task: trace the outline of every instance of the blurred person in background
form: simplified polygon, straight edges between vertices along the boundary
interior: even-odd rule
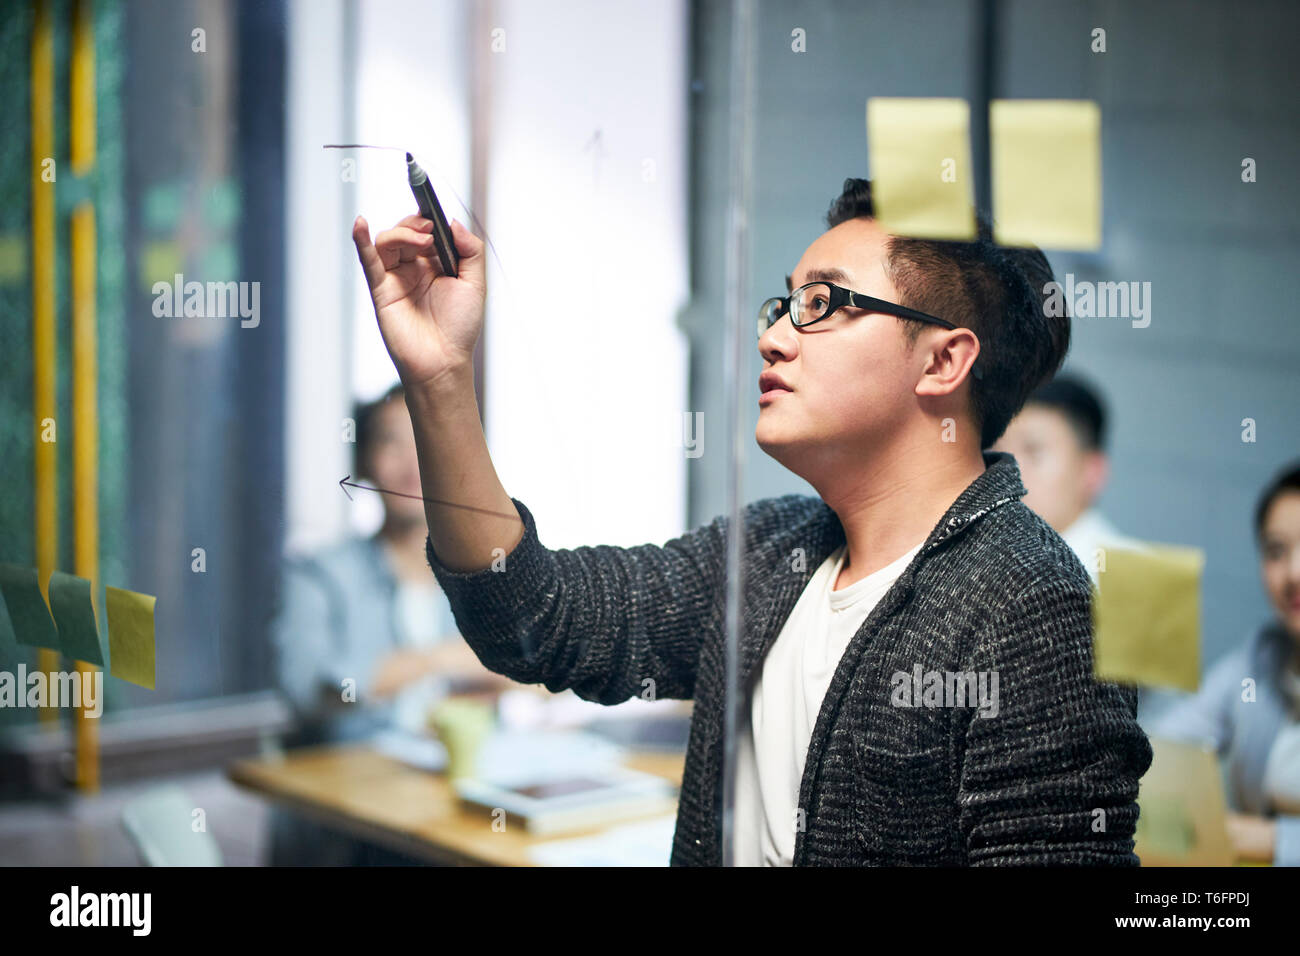
[[[1097,504],[1109,478],[1109,458],[1106,447],[1108,413],[1097,389],[1077,375],[1060,374],[1035,390],[994,448],[1014,455],[1027,491],[1024,502],[1058,532],[1078,557],[1096,585],[1107,548],[1142,549],[1142,542],[1121,533],[1104,515]],[[1138,720],[1144,728],[1178,699],[1176,693],[1164,689],[1142,686],[1138,692]]]
[[[1261,577],[1275,616],[1210,669],[1198,693],[1184,698],[1151,724],[1151,735],[1192,743],[1209,743],[1224,763],[1228,809],[1228,835],[1239,860],[1300,867],[1300,460],[1283,471],[1262,493],[1255,512],[1255,537],[1259,548]]]
[[[318,553],[287,560],[279,613],[274,624],[279,684],[292,703],[302,724],[297,743],[353,740],[393,726],[416,733],[424,731],[428,707],[447,691],[450,679],[478,680],[499,690],[514,685],[482,667],[457,632],[449,604],[431,576],[424,552],[425,522],[414,436],[399,384],[381,398],[357,408],[354,476],[395,494],[380,494],[384,514],[381,527],[373,537],[351,537]]]
[[[993,448],[1010,453],[1016,458],[1027,493],[1023,502],[1042,517],[1071,547],[1096,582],[1099,553],[1107,547],[1136,547],[1140,543],[1120,533],[1096,506],[1109,476],[1109,461],[1105,446],[1107,415],[1098,392],[1078,377],[1060,374],[1034,391]]]
[[[424,549],[426,530],[414,435],[400,384],[379,399],[356,408],[355,476],[396,494],[380,494],[385,516],[374,537],[351,537],[334,546],[286,561],[279,611],[273,625],[279,686],[290,701],[300,726],[287,742],[290,746],[363,740],[389,729],[425,733],[430,709],[457,683],[497,691],[518,685],[484,668],[458,633],[449,603],[429,571]],[[277,810],[272,823],[272,864],[346,865],[409,862]]]

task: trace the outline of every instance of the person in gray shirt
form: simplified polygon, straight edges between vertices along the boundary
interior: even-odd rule
[[[1240,860],[1300,867],[1300,462],[1282,471],[1263,491],[1255,511],[1255,532],[1260,554],[1260,575],[1276,616],[1210,669],[1199,691],[1174,705],[1148,726],[1152,736],[1210,745],[1222,759],[1229,809],[1227,834]]]

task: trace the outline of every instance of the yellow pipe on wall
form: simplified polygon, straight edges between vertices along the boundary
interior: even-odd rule
[[[71,43],[70,78],[70,158],[73,174],[80,176],[89,173],[94,164],[96,148],[96,114],[93,4],[88,0],[77,0],[74,10]]]
[[[48,0],[36,4],[32,38],[30,75],[32,207],[33,372],[35,551],[39,585],[48,602],[48,580],[57,562],[57,462],[55,442],[47,440],[55,426],[57,408],[55,244],[54,119],[54,41],[52,16]],[[39,668],[47,673],[58,669],[59,653],[43,649],[39,653]],[[57,722],[58,711],[44,707],[39,714],[42,724]]]
[[[92,581],[92,594],[98,594],[97,425],[96,285],[96,224],[94,206],[87,201],[77,208],[71,219],[71,264],[73,284],[73,411],[74,433],[73,466],[74,504],[74,554],[76,574]],[[90,792],[98,789],[99,769],[97,719],[86,717],[80,708],[75,713],[77,786]],[[84,681],[89,680],[97,667],[78,660],[76,666]]]
[[[87,200],[76,207],[71,220],[71,236],[74,446],[73,451],[74,533],[75,573],[92,582],[92,594],[99,593],[97,475],[96,219],[93,202]],[[73,172],[82,176],[92,171],[95,158],[94,12],[90,0],[78,0],[74,10],[70,72],[70,150]],[[74,718],[76,745],[76,786],[84,792],[97,792],[100,778],[98,721],[78,708]],[[92,679],[96,666],[79,661],[75,664],[83,682]]]

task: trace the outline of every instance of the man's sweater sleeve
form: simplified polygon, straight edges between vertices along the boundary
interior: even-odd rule
[[[1136,690],[1093,678],[1091,594],[1085,584],[1055,575],[1031,584],[1023,594],[1011,598],[979,633],[972,668],[998,674],[997,715],[971,714],[966,735],[959,804],[971,865],[1139,865],[1132,842],[1138,816],[1138,782],[1152,761],[1151,745],[1136,720]]]
[[[554,693],[569,688],[583,699],[614,705],[638,695],[645,699],[693,697],[699,651],[707,630],[717,627],[721,606],[725,523],[722,517],[659,546],[648,544],[625,548],[604,545],[552,550],[540,544],[531,512],[518,499],[512,499],[525,526],[522,540],[489,568],[474,572],[454,572],[440,563],[430,541],[425,544],[429,563],[454,612],[457,626],[484,666],[522,683],[541,683]]]

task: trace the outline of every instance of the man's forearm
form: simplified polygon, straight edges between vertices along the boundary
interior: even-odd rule
[[[406,391],[406,400],[414,431],[430,539],[437,558],[450,570],[466,572],[486,569],[499,553],[510,553],[522,538],[524,526],[511,499],[500,482],[488,452],[475,397],[472,366],[467,365],[448,372],[433,383]],[[467,507],[453,507],[444,501]]]

